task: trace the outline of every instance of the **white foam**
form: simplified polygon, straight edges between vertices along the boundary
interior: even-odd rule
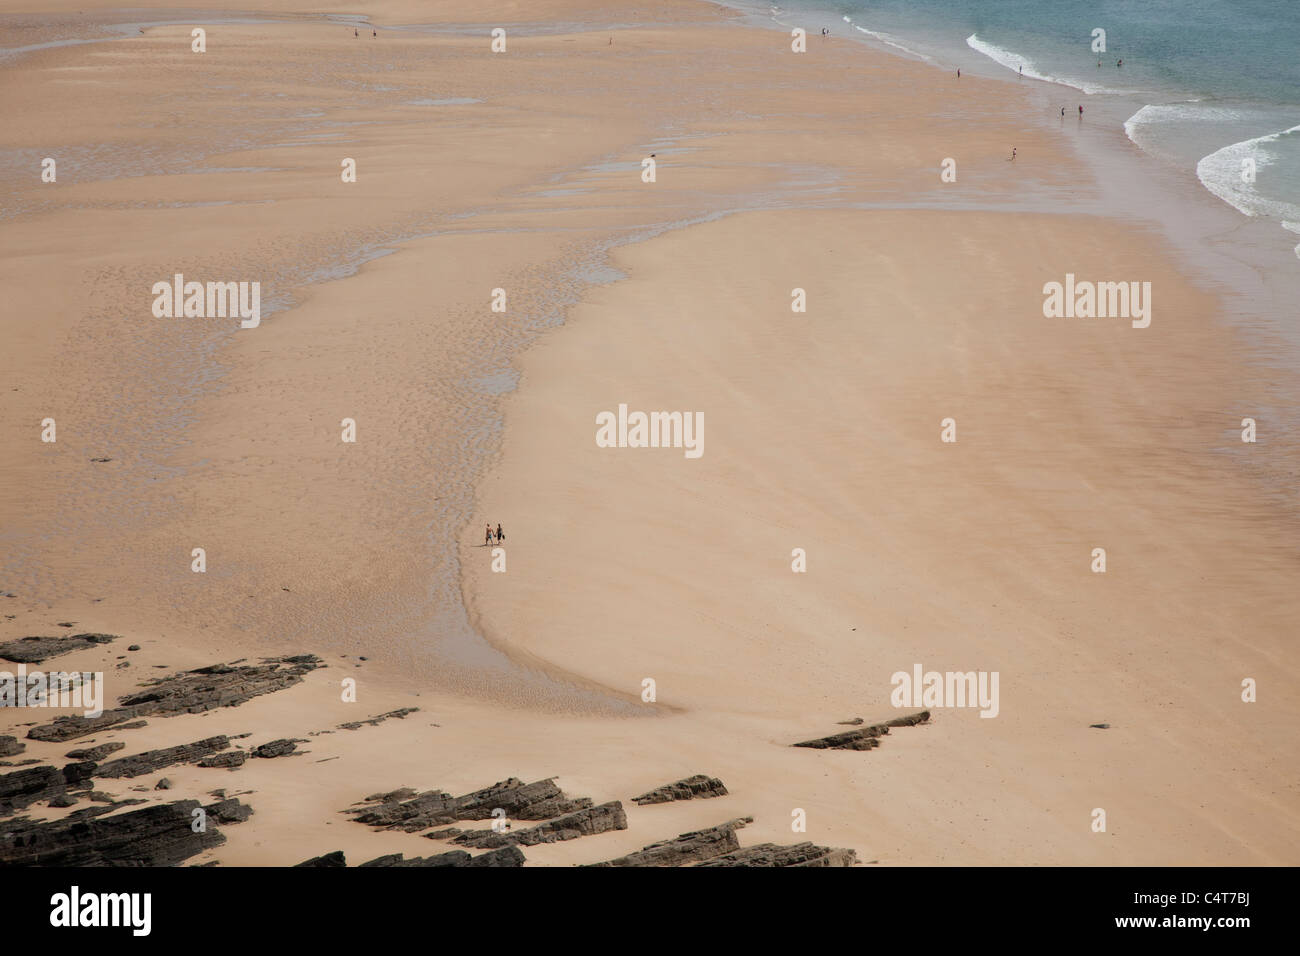
[[[1242,181],[1243,160],[1253,158],[1257,172],[1273,163],[1273,155],[1264,147],[1294,133],[1300,132],[1300,124],[1284,130],[1230,144],[1202,158],[1196,168],[1198,177],[1206,189],[1244,214],[1253,217],[1268,217],[1292,221],[1300,218],[1300,205],[1269,199],[1260,194],[1254,182]]]
[[[1077,79],[1065,78],[1042,72],[1030,58],[1024,56],[980,39],[977,34],[973,34],[965,40],[967,45],[1000,65],[1034,79],[1064,85],[1081,91],[1089,95],[1104,93],[1122,95],[1131,94],[1139,91],[1117,89]]]
[[[873,38],[880,42],[904,52],[909,55],[930,63],[934,62],[932,58],[904,44],[895,37],[887,33],[871,30],[855,24],[854,29]]]

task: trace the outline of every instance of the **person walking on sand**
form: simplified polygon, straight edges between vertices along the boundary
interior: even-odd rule
[[[1061,109],[1061,117],[1063,118],[1065,114],[1066,111],[1064,106],[1062,106]]]
[[[1081,104],[1078,107],[1078,113],[1080,118],[1082,118],[1084,111],[1084,109]]]
[[[485,534],[485,546],[490,546],[493,542],[493,533],[490,524],[487,524]]]
[[[959,68],[957,70],[957,78],[960,79],[961,77],[961,72]]]
[[[496,530],[496,534],[498,543],[503,542],[504,540],[504,534],[502,528],[499,522]]]
[[[1015,147],[1013,147],[1012,155],[1011,156],[1010,161],[1014,162],[1016,158],[1016,155],[1017,151]]]

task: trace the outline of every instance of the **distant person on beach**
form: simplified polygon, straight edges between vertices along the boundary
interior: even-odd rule
[[[372,37],[377,37],[377,31],[373,31],[372,29]]]
[[[504,541],[504,534],[502,528],[499,522],[496,531],[497,541],[500,542]]]
[[[1065,114],[1066,111],[1064,106],[1062,106],[1061,109],[1061,117],[1063,118]]]
[[[1123,62],[1122,58],[1117,61],[1117,67],[1122,67]]]
[[[359,37],[358,29],[354,28],[354,37]]]
[[[1084,111],[1084,109],[1081,104],[1078,107],[1078,113],[1080,118],[1082,118]]]
[[[956,75],[959,80],[961,77],[961,72],[959,68],[958,67]]]
[[[490,524],[486,525],[485,540],[485,546],[490,546],[493,541],[493,533]]]
[[[1011,156],[1010,161],[1015,161],[1017,151],[1015,147],[1013,147],[1012,155]]]

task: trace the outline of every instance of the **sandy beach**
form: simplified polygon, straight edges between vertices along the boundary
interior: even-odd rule
[[[41,667],[102,673],[108,707],[160,676],[223,663],[314,653],[322,663],[291,686],[232,705],[54,741],[26,737],[64,711],[0,708],[0,732],[27,745],[0,772],[66,764],[69,749],[121,741],[120,758],[226,734],[234,751],[291,738],[300,753],[223,770],[183,761],[137,777],[94,779],[94,791],[153,803],[236,794],[254,813],[186,864],[286,866],[341,849],[350,863],[455,849],[427,832],[364,826],[342,812],[398,788],[465,794],[513,777],[625,808],[627,827],[523,848],[527,867],[605,862],[677,835],[750,816],[738,842],[851,849],[859,865],[1296,865],[1300,860],[1297,724],[1295,443],[1273,426],[1297,410],[1295,364],[1256,303],[1130,208],[1078,148],[1106,134],[1078,118],[1055,124],[1029,85],[948,72],[814,29],[798,54],[788,34],[709,3],[367,4],[364,8],[123,11],[96,0],[31,12],[2,4],[0,78],[7,94],[1,234],[0,642],[101,632],[117,639],[48,658]],[[157,317],[153,287],[178,275],[199,282],[260,282],[256,326],[231,317]],[[597,417],[621,409],[700,416],[698,456],[685,447],[601,447]],[[1077,281],[1146,287],[1146,316],[1047,316],[1044,285]],[[994,708],[893,700],[896,673],[997,674]],[[931,716],[860,751],[790,746],[924,710]],[[639,806],[630,798],[697,773],[723,780],[727,796]],[[84,797],[14,810],[33,821],[58,821],[91,805]],[[406,708],[419,710],[354,729],[339,727]],[[500,523],[507,540],[487,548],[482,527]],[[206,28],[206,52],[191,51],[191,27]]]

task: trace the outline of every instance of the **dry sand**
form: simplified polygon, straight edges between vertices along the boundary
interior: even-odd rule
[[[1294,515],[1238,436],[1240,418],[1294,391],[1265,371],[1268,345],[1227,325],[1217,291],[1145,224],[1079,214],[1101,191],[1058,132],[1033,121],[1024,90],[915,65],[833,38],[796,57],[781,33],[740,27],[712,6],[677,1],[633,14],[637,5],[381,5],[376,23],[589,23],[546,35],[512,34],[507,56],[491,55],[485,32],[384,31],[378,40],[300,13],[291,22],[213,25],[200,59],[184,23],[0,62],[10,117],[0,268],[4,280],[0,500],[0,638],[97,629],[124,640],[49,665],[105,671],[114,697],[150,674],[245,656],[315,651],[331,662],[298,687],[230,710],[99,735],[140,751],[220,733],[299,737],[406,705],[422,709],[404,720],[311,738],[310,753],[223,771],[173,767],[168,798],[245,790],[256,815],[202,862],[284,865],[339,848],[355,863],[390,851],[425,856],[440,845],[411,834],[373,834],[337,813],[368,794],[404,786],[465,792],[507,777],[557,777],[568,793],[629,805],[629,830],[526,851],[531,865],[598,861],[730,817],[754,815],[742,843],[816,841],[883,864],[1295,864],[1300,858],[1300,797],[1295,790]],[[923,668],[1000,673],[1000,714],[946,708],[867,753],[790,749],[852,717],[891,718],[890,674]],[[195,279],[261,280],[263,324],[152,318],[150,285],[179,271]],[[1153,283],[1153,322],[1043,318],[1042,285],[1065,276]],[[595,415],[618,407],[704,412],[705,453],[595,446]],[[731,797],[640,809],[628,797],[698,771],[722,777]],[[5,20],[4,48],[60,36],[55,15]],[[481,527],[506,526],[508,570],[492,573]],[[57,186],[35,180],[42,156],[60,157]],[[30,743],[27,755],[56,761],[71,745]],[[357,158],[358,183],[339,182],[340,158]],[[339,701],[344,676],[360,680],[358,704]],[[641,158],[657,152],[657,182],[641,182]],[[939,182],[945,156],[959,159],[958,184]],[[339,442],[342,418],[358,420],[358,443]],[[58,443],[38,441],[44,417],[58,420]],[[208,572],[190,572],[191,548],[206,548]],[[1089,571],[1094,547],[1107,549],[1107,574]],[[507,289],[507,313],[489,310],[491,289]],[[806,549],[808,573],[791,573],[791,549]],[[1240,702],[1244,677],[1258,681],[1259,702]],[[807,290],[808,313],[790,312],[794,287]],[[791,833],[793,809],[807,811],[807,834]],[[657,702],[641,702],[642,679],[656,680]],[[33,718],[6,712],[0,734]],[[126,22],[103,5],[91,23]]]

